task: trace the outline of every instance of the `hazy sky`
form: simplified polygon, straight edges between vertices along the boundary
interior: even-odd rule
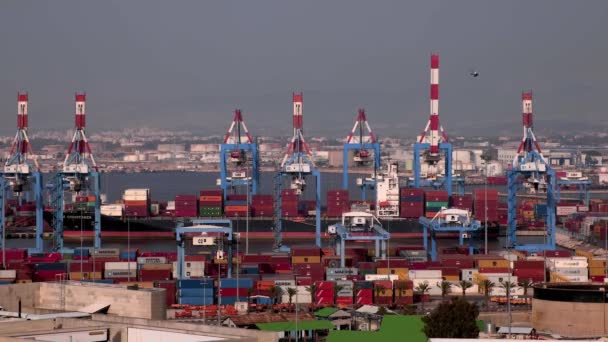
[[[15,129],[16,91],[27,90],[30,94],[30,119],[32,129],[69,128],[73,125],[73,94],[75,90],[87,91],[89,130],[141,126],[176,128],[222,133],[227,129],[234,108],[241,108],[253,134],[289,135],[291,131],[291,91],[304,91],[304,123],[307,136],[329,133],[344,137],[352,127],[357,107],[366,107],[370,123],[378,135],[413,135],[423,128],[428,118],[429,54],[437,51],[441,57],[440,116],[448,133],[468,133],[483,127],[496,127],[506,132],[519,132],[521,117],[520,92],[528,88],[534,89],[537,132],[550,127],[571,127],[577,122],[590,125],[607,122],[605,99],[608,93],[608,1],[449,1],[373,1],[365,0],[331,1],[158,1],[154,0],[54,1],[13,0],[0,2],[0,127],[3,132]],[[481,73],[475,80],[467,75],[472,67]]]

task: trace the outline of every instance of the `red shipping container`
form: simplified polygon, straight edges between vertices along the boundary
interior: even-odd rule
[[[449,258],[445,257],[447,258],[442,258],[440,262],[441,262],[442,266],[449,267],[458,267],[462,269],[469,269],[474,268],[474,261],[473,259],[463,258]]]
[[[219,294],[224,297],[238,297],[236,296],[243,297],[245,300],[247,297],[248,288],[239,288],[237,292],[237,288],[227,288],[223,287],[219,289]]]
[[[335,294],[333,287],[332,289],[317,289],[315,292],[315,298],[325,297],[329,297],[333,299]]]
[[[181,194],[183,195],[177,195],[175,196],[175,200],[176,204],[181,201],[182,202],[191,202],[194,201],[195,203],[197,198],[196,195],[187,195]]]
[[[570,257],[572,256],[572,252],[568,250],[556,250],[550,251],[552,250],[548,250],[544,252],[544,255],[545,253],[547,257]],[[539,255],[543,255],[543,253],[543,252],[540,252]]]
[[[402,198],[405,197],[414,197],[423,196],[424,194],[424,190],[419,188],[401,188],[400,191],[400,195]]]
[[[296,276],[295,278],[297,286],[308,286],[312,285],[313,281],[311,277],[301,276]]]
[[[138,273],[138,279],[141,281],[145,281],[166,280],[170,280],[172,276],[172,274],[171,270],[140,270]]]
[[[373,303],[373,298],[371,297],[357,297],[356,299],[356,303],[359,305],[372,305]]]
[[[517,260],[519,261],[514,261],[514,268],[517,269],[538,269],[543,270],[545,266],[544,261],[540,260]]]
[[[328,289],[333,291],[335,284],[333,281],[318,281],[320,282],[316,282],[315,285],[317,288],[317,290],[326,290]]]
[[[333,305],[334,303],[334,298],[332,297],[319,297],[314,299],[317,305]]]
[[[479,267],[479,273],[509,273],[512,271],[508,268],[498,268],[500,267],[492,268],[485,268],[481,267],[480,269]]]
[[[180,209],[176,209],[175,212],[175,216],[178,217],[197,217],[198,215],[196,210]]]
[[[402,259],[380,259],[376,261],[376,267],[379,268],[407,268],[410,264],[408,260]]]
[[[337,297],[336,300],[336,304],[341,305],[352,305],[354,300],[353,297]]]
[[[166,302],[168,306],[176,303],[176,286],[175,281],[156,281],[154,285],[155,287],[160,288],[164,288],[166,291]]]
[[[426,198],[425,202],[448,202],[449,200],[449,196],[447,191],[437,190],[433,191],[426,191],[425,194]]]
[[[376,297],[374,298],[374,302],[375,304],[384,305],[391,305],[393,302],[392,296],[388,296],[386,297]]]
[[[227,195],[227,201],[247,201],[247,195],[245,194],[229,194],[231,195]]]
[[[395,298],[395,303],[399,305],[411,305],[414,303],[414,299],[413,296],[402,296],[400,297],[396,295]]]
[[[36,281],[48,281],[67,280],[68,276],[66,272],[65,271],[57,270],[41,270],[33,273],[33,280]]]

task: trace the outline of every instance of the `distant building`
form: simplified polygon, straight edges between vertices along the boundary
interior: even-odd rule
[[[503,148],[498,148],[497,151],[497,159],[500,164],[505,168],[506,168],[511,165],[512,165],[514,159],[517,154],[517,149]]]
[[[165,152],[182,153],[186,152],[185,144],[158,144],[157,147],[157,151],[160,152]]]
[[[191,144],[190,147],[190,152],[193,153],[199,153],[214,152],[218,152],[220,148],[221,147],[217,144]]]

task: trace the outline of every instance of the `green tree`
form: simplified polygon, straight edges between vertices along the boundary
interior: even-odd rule
[[[524,298],[528,299],[528,289],[532,287],[533,285],[532,281],[529,279],[525,279],[518,282],[518,285],[523,288],[524,294]]]
[[[487,309],[489,306],[489,301],[490,295],[495,287],[496,286],[494,282],[493,282],[488,279],[484,279],[479,285],[484,294],[485,298],[485,303]]]
[[[278,303],[278,299],[280,298],[282,294],[282,290],[280,287],[276,286],[272,286],[269,290],[271,299],[272,299],[272,303],[274,304]]]
[[[310,293],[311,297],[311,299],[312,303],[316,303],[316,297],[317,287],[314,283],[307,287],[306,286],[306,290]]]
[[[293,296],[295,296],[297,292],[295,288],[290,287],[288,288],[287,289],[287,293],[289,297],[289,303],[291,306],[292,302]]]
[[[452,283],[444,280],[442,281],[437,283],[436,286],[441,289],[441,292],[442,300],[445,301],[445,297],[451,292]]]
[[[478,308],[475,304],[467,302],[464,298],[458,297],[454,297],[451,302],[446,302],[442,303],[427,316],[421,317],[424,324],[423,331],[428,338],[477,338],[479,334],[479,329],[476,323],[479,312]]]
[[[512,282],[506,280],[500,283],[500,287],[504,289],[506,293],[507,298],[507,302],[510,302],[511,295],[510,294],[512,289],[516,287],[516,284]]]
[[[339,290],[340,291],[345,288],[344,287],[344,286],[336,284],[334,284],[334,304],[337,300]]]
[[[404,291],[406,290],[406,283],[403,281],[399,281],[395,283],[395,289],[397,292],[398,300],[399,298],[398,303],[402,303],[401,299]]]
[[[248,288],[247,291],[247,300],[248,304],[251,304],[251,297],[253,294],[255,290],[254,288]]]
[[[470,281],[466,280],[461,280],[455,285],[458,287],[462,290],[462,295],[463,297],[466,296],[466,290],[472,287],[473,285]]]
[[[425,303],[424,301],[424,297],[426,293],[426,292],[430,291],[430,287],[427,281],[422,283],[420,283],[415,289],[416,292],[420,293],[421,297],[421,306],[423,312],[424,310]]]

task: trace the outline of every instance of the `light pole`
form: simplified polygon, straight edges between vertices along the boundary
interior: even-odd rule
[[[249,254],[249,220],[250,212],[249,214],[251,198],[250,197],[250,182],[252,181],[248,181],[246,189],[247,193],[247,200],[246,198],[247,203],[246,224],[246,239],[245,254]]]

